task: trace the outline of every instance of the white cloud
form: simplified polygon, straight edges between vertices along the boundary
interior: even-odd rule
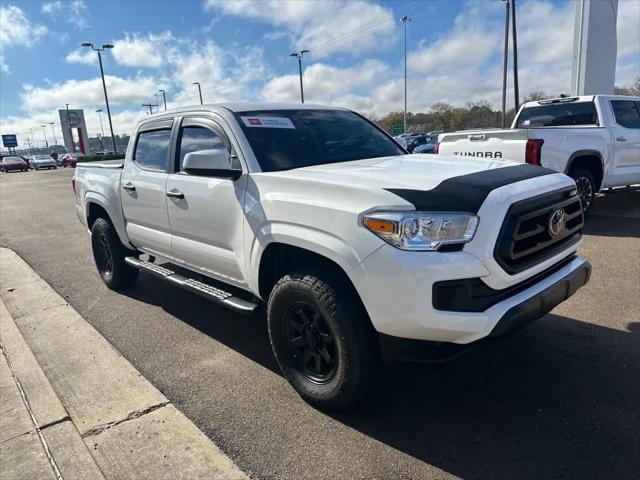
[[[619,0],[618,6],[617,25],[617,32],[618,56],[625,56],[629,55],[633,56],[636,63],[640,63],[640,1],[636,0]]]
[[[79,48],[72,51],[64,58],[67,63],[74,63],[90,65],[94,65],[98,63],[97,56],[93,50],[85,48]]]
[[[412,70],[426,73],[433,72],[458,72],[462,69],[467,70],[473,67],[479,67],[495,52],[499,42],[500,35],[494,32],[461,32],[455,29],[451,34],[439,40],[432,45],[412,53],[408,57],[407,65]]]
[[[299,49],[311,49],[315,58],[321,58],[335,52],[350,52],[355,54],[367,51],[379,50],[382,45],[388,45],[393,37],[396,25],[392,10],[379,4],[364,0],[334,0],[312,1],[265,0],[258,2],[250,0],[237,0],[233,2],[222,0],[205,0],[205,8],[220,12],[224,14],[264,20],[276,26],[288,29],[294,38],[294,48]]]
[[[306,102],[313,103],[344,105],[360,109],[371,109],[372,105],[366,96],[357,92],[368,91],[389,77],[389,66],[378,60],[368,59],[353,67],[341,68],[323,63],[315,63],[306,68],[303,75]],[[299,80],[299,75],[291,74],[273,78],[266,83],[261,92],[261,97],[264,101],[273,102],[296,102],[300,99]]]
[[[48,32],[47,27],[41,24],[33,23],[19,7],[12,5],[0,6],[0,45],[4,48],[11,45],[31,46],[35,43]]]
[[[64,6],[63,2],[59,0],[55,0],[57,1],[48,2],[44,2],[42,5],[41,9],[43,13],[52,14],[60,13],[63,10]]]
[[[64,1],[56,0],[43,3],[41,9],[42,12],[49,15],[56,20],[59,21],[63,20],[71,24],[77,28],[84,29],[89,27],[88,19],[89,17],[89,13],[87,5],[84,0],[78,0]]]
[[[175,48],[168,50],[167,61],[171,66],[171,77],[175,85],[179,90],[172,101],[173,105],[193,104],[199,102],[197,87],[192,82],[200,82],[205,102],[210,103],[225,101],[237,101],[248,100],[256,95],[251,90],[252,82],[262,82],[269,77],[269,72],[263,57],[263,50],[258,47],[242,47],[238,45],[228,45],[224,48],[213,42],[208,42],[203,45],[194,44],[181,48]],[[185,49],[191,53],[186,54]]]
[[[172,33],[168,31],[158,35],[149,33],[145,36],[141,36],[136,34],[131,35],[127,34],[124,39],[118,40],[114,43],[114,49],[111,51],[115,59],[119,64],[132,67],[144,67],[157,68],[161,66],[163,62],[162,54],[166,49],[166,44],[173,39]]]
[[[63,103],[68,103],[78,108],[85,106],[103,105],[104,101],[104,95],[101,78],[97,77],[89,80],[70,80],[63,83],[55,84],[47,88],[28,85],[23,85],[23,91],[20,96],[25,111],[35,113],[52,108],[60,107]],[[143,102],[151,94],[164,86],[151,77],[140,76],[125,78],[110,75],[106,75],[105,79],[109,96],[110,104],[116,105],[121,104],[137,104]]]

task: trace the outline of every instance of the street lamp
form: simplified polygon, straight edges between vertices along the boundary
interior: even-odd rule
[[[297,58],[298,62],[299,70],[300,91],[301,97],[301,103],[304,103],[303,79],[302,72],[302,57],[303,57],[305,53],[309,53],[311,51],[307,50],[300,50],[302,51],[291,53],[289,57],[293,57]]]
[[[45,145],[48,152],[49,147],[47,138],[46,133],[46,125],[41,125],[41,128],[42,126],[45,141]]]
[[[110,129],[114,153],[117,153],[115,138],[113,130],[112,122],[107,92],[102,61],[101,54],[105,49],[111,49],[115,47],[110,44],[105,44],[100,48],[95,48],[92,43],[84,42],[80,45],[83,47],[89,47],[97,52],[98,56],[102,80],[105,99],[106,106]]]
[[[103,142],[104,134],[103,123],[101,117],[102,109],[98,109],[94,111],[99,114],[99,118],[101,130],[100,145],[101,143],[101,150],[104,151],[104,146]]]
[[[203,101],[201,87],[200,82],[194,82],[193,85],[197,85],[198,87],[199,92],[200,100],[201,105],[203,105]]]
[[[165,90],[161,89],[157,91],[160,92],[161,92],[163,97],[164,107],[165,112],[167,109],[166,98],[166,94]]]
[[[58,146],[57,145],[57,139],[56,137],[54,128],[55,122],[49,122],[50,128],[51,126],[52,133],[54,140],[54,147]]]
[[[411,19],[407,16],[402,16],[401,20],[404,26],[404,104],[403,127],[403,133],[407,134],[407,24]]]

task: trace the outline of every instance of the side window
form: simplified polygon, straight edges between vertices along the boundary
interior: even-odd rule
[[[171,130],[166,129],[164,130],[158,130],[142,132],[139,134],[134,155],[134,160],[140,167],[148,169],[166,171],[168,155],[170,144]]]
[[[611,103],[617,124],[630,129],[640,129],[640,113],[637,102],[622,100],[611,100]]]
[[[182,171],[182,167],[185,155],[191,152],[203,150],[228,149],[221,136],[212,130],[204,127],[194,126],[189,126],[182,128],[178,149],[179,162],[177,171]]]

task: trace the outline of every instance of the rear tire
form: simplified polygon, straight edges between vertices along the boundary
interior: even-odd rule
[[[596,199],[597,186],[593,175],[590,170],[582,168],[577,168],[569,173],[576,183],[577,189],[582,203],[583,211],[586,214],[592,207]]]
[[[315,407],[332,410],[345,409],[362,400],[370,389],[379,358],[376,335],[360,302],[342,280],[328,272],[318,271],[289,273],[278,281],[270,294],[267,306],[267,314],[269,334],[273,351],[284,376],[303,399]]]
[[[103,218],[97,218],[93,224],[91,230],[92,236],[91,240],[94,259],[100,276],[107,287],[113,290],[125,290],[131,288],[138,278],[139,271],[125,263],[124,258],[132,254],[120,241],[118,236],[112,224]]]

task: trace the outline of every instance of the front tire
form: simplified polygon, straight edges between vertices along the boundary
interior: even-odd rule
[[[92,247],[94,259],[100,276],[107,287],[113,290],[125,290],[131,288],[137,279],[139,272],[138,270],[129,266],[125,261],[125,257],[132,254],[121,242],[112,224],[103,218],[98,218],[93,224],[91,229],[92,239]]]
[[[595,201],[596,197],[597,188],[594,176],[589,170],[582,168],[577,168],[570,173],[571,178],[573,178],[576,183],[578,194],[580,197],[584,213],[586,214],[592,207]]]
[[[363,399],[370,387],[379,356],[375,333],[360,302],[345,283],[328,272],[311,272],[287,274],[277,282],[270,295],[267,306],[267,314],[269,334],[273,351],[284,376],[303,399],[314,406],[323,409],[344,409]]]

